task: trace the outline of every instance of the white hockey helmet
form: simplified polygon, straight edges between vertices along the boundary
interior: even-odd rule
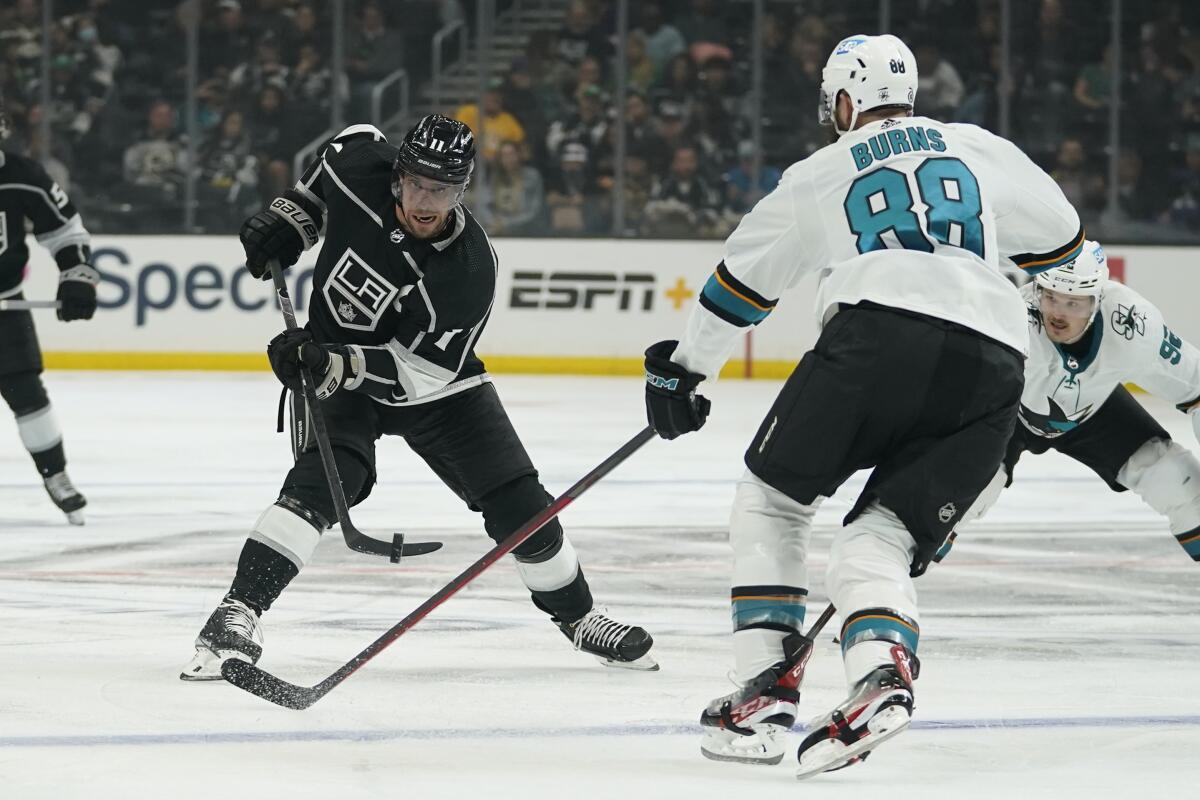
[[[1097,298],[1097,304],[1109,277],[1106,253],[1098,242],[1086,239],[1079,255],[1072,261],[1064,265],[1041,272],[1033,278],[1039,288],[1062,294]]]
[[[819,120],[822,125],[833,125],[836,132],[840,135],[854,129],[859,113],[877,108],[891,106],[906,106],[911,110],[914,104],[918,83],[918,72],[915,57],[907,45],[895,35],[885,34],[876,36],[858,35],[847,37],[837,44],[823,69],[819,108]],[[838,94],[846,91],[852,103],[853,109],[849,127],[844,131],[838,128],[835,110]]]

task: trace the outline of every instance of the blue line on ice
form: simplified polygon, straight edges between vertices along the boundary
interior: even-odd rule
[[[699,726],[667,723],[643,723],[643,724],[553,728],[435,729],[326,730],[322,731],[194,732],[151,734],[109,734],[93,735],[0,737],[0,748],[43,747],[154,746],[171,745],[314,742],[383,742],[401,740],[574,738],[693,735],[699,733]],[[958,730],[1056,728],[1127,728],[1200,726],[1200,714],[1170,716],[1013,718],[942,720],[916,720],[911,727],[915,730]]]

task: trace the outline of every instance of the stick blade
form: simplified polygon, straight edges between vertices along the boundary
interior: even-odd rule
[[[222,663],[221,672],[225,680],[236,687],[283,707],[295,710],[305,710],[324,695],[313,688],[301,687],[287,682],[253,665],[239,659],[228,659]]]

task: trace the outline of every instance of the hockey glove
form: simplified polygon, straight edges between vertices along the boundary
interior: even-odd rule
[[[298,193],[289,190],[284,196],[275,198],[267,209],[245,220],[240,230],[240,238],[246,254],[246,267],[255,278],[269,278],[268,262],[272,259],[278,259],[282,268],[286,269],[297,261],[301,253],[316,244],[319,239],[320,223],[313,218],[312,213],[320,214],[317,209],[300,198]]]
[[[88,264],[82,263],[61,272],[59,278],[59,284],[57,292],[57,299],[60,305],[57,311],[58,319],[64,321],[92,319],[97,307],[96,287],[99,280],[99,273]]]
[[[286,387],[295,392],[302,392],[301,373],[303,367],[308,367],[312,374],[318,399],[325,400],[354,377],[351,358],[346,347],[336,346],[330,348],[313,342],[311,333],[304,329],[290,329],[279,334],[269,342],[267,352],[272,369],[276,376]]]
[[[698,385],[706,376],[691,372],[669,359],[679,343],[673,339],[653,344],[645,351],[646,401],[648,422],[663,439],[673,439],[683,434],[700,429],[706,421],[710,408],[710,401],[695,392]]]

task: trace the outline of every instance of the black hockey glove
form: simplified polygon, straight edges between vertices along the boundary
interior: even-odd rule
[[[313,342],[311,333],[304,329],[291,329],[283,332],[272,339],[268,346],[267,353],[273,371],[278,379],[288,388],[295,392],[302,391],[301,375],[302,365],[309,368],[313,377],[318,399],[325,400],[344,385],[346,381],[355,377],[351,367],[351,358],[347,349],[340,346],[329,347]]]
[[[663,439],[673,439],[683,434],[698,430],[704,425],[711,406],[709,399],[695,393],[697,386],[706,376],[691,372],[669,359],[678,344],[674,339],[653,344],[645,351],[646,403],[648,422]]]
[[[60,272],[57,296],[60,305],[57,311],[58,319],[64,321],[82,320],[92,319],[97,307],[96,287],[99,280],[99,273],[85,262]]]
[[[295,263],[303,251],[313,246],[319,239],[320,224],[311,214],[318,211],[299,197],[297,193],[290,190],[283,196],[275,198],[267,209],[245,220],[240,230],[240,238],[246,254],[246,267],[255,278],[269,279],[269,270],[267,264],[271,259],[279,259],[281,268],[286,269]]]

